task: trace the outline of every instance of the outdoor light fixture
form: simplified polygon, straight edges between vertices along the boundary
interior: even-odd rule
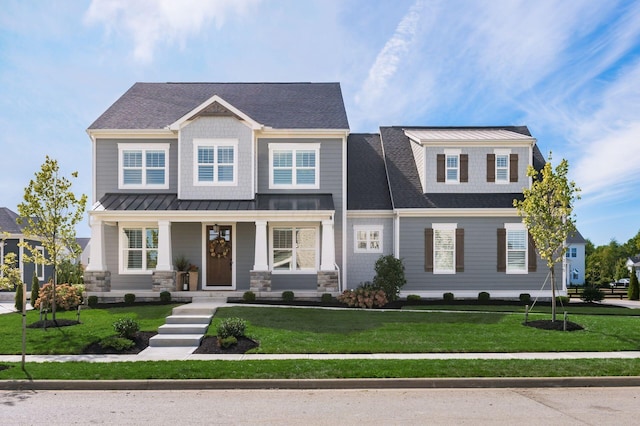
[[[215,233],[219,233],[219,228],[218,224],[214,224],[212,229]]]

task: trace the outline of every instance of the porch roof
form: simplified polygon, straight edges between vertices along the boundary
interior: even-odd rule
[[[270,210],[283,211],[335,211],[332,194],[257,194],[255,199],[249,200],[179,200],[176,193],[107,193],[100,200],[93,210],[114,211],[266,211]]]

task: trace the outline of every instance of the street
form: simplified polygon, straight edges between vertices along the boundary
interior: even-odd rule
[[[168,424],[175,425],[198,424],[254,424],[267,425],[300,424],[311,425],[364,424],[372,425],[407,424],[544,425],[628,425],[637,424],[640,417],[640,387],[611,387],[605,388],[437,389],[303,390],[196,390],[162,391],[0,391],[0,424],[7,425],[47,424],[51,425],[90,424]]]

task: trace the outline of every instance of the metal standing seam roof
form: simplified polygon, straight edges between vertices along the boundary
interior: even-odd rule
[[[425,141],[467,141],[500,140],[529,140],[533,139],[530,135],[505,128],[421,128],[417,129],[407,129],[405,132],[408,136],[416,140]]]

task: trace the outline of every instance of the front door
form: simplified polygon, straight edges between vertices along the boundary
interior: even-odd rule
[[[206,283],[207,286],[232,286],[232,272],[233,268],[232,249],[232,226],[218,226],[217,232],[213,226],[207,226],[206,230],[207,234],[206,266],[207,270]]]

